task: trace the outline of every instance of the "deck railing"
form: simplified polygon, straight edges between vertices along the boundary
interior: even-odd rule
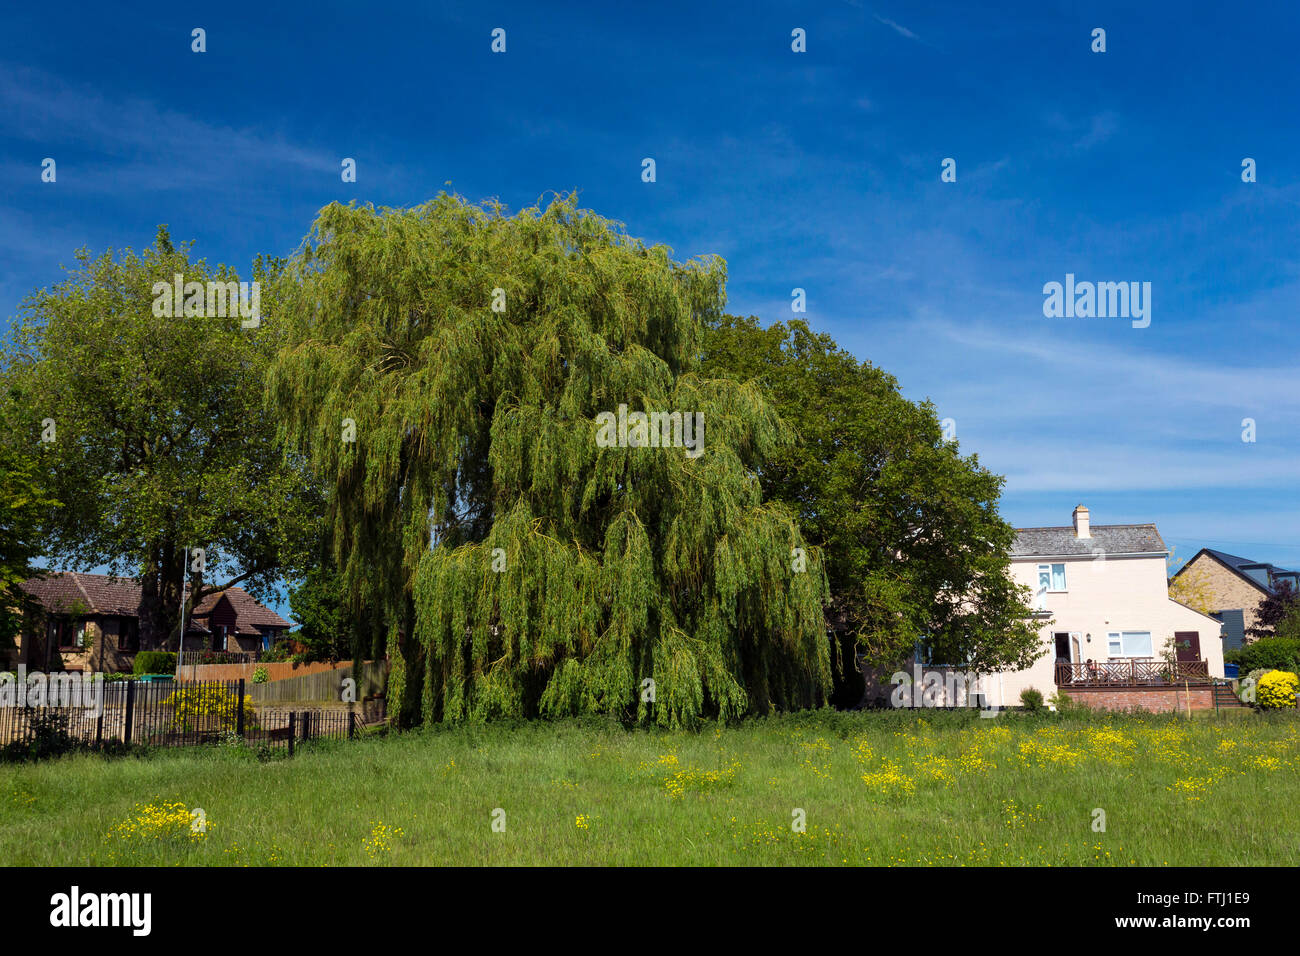
[[[1116,660],[1114,661],[1074,663],[1060,662],[1056,663],[1056,685],[1061,686],[1167,685],[1188,683],[1197,684],[1211,684],[1207,661],[1179,661],[1172,663],[1161,660]]]

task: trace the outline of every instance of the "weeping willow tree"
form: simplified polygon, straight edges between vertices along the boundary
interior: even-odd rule
[[[268,376],[268,397],[281,417],[284,441],[304,454],[332,488],[328,523],[346,598],[353,609],[379,610],[390,623],[391,699],[403,724],[598,713],[663,726],[821,704],[830,680],[823,607],[827,586],[818,554],[806,546],[788,510],[762,501],[756,470],[789,430],[753,387],[696,374],[703,327],[722,313],[726,265],[716,257],[677,263],[663,246],[647,247],[618,225],[577,207],[572,195],[509,216],[498,203],[475,205],[445,194],[420,207],[401,210],[335,205],[325,207],[274,295],[272,322],[283,323],[284,345]],[[637,412],[703,417],[693,436],[655,420],[652,435]]]

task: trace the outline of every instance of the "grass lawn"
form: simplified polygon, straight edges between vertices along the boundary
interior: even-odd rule
[[[1300,722],[1294,713],[1266,717],[1249,712],[1188,718],[1116,715],[1108,718],[1013,714],[986,720],[971,713],[809,713],[691,732],[630,731],[593,721],[450,729],[313,744],[289,759],[260,760],[240,747],[159,751],[140,757],[73,756],[36,764],[0,765],[0,859],[10,865],[408,865],[419,864],[822,865],[1293,865],[1300,838]],[[191,808],[204,810],[206,834],[190,835]],[[807,825],[796,831],[797,809]]]

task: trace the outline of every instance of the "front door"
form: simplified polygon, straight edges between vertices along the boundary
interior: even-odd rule
[[[1199,642],[1199,632],[1175,632],[1174,639],[1177,661],[1181,662],[1185,661],[1192,662],[1201,661],[1201,656]]]
[[[1070,644],[1070,638],[1068,633],[1056,633],[1054,636],[1055,641],[1056,659],[1056,663],[1070,663],[1072,660]]]

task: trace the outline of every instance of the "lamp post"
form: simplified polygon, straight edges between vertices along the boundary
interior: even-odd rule
[[[178,648],[175,678],[178,683],[179,681],[183,664],[183,650],[185,631],[186,592],[188,580],[187,570],[189,563],[189,550],[188,546],[183,552],[182,575],[182,596],[180,630],[178,641]]]

